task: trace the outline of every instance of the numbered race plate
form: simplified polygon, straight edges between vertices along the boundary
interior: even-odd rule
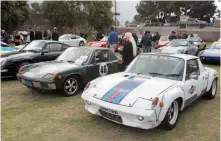
[[[118,112],[114,110],[112,110],[102,107],[100,107],[99,111],[102,116],[109,119],[117,122],[122,123],[122,118],[119,114],[118,116]]]
[[[99,68],[99,72],[100,76],[104,76],[108,74],[108,68],[107,64],[103,63],[101,64],[100,64]]]
[[[29,87],[33,87],[32,82],[28,80],[22,80],[24,79],[21,80],[23,84]]]

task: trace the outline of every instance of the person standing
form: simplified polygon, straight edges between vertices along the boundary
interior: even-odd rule
[[[137,45],[138,39],[138,35],[137,37],[136,33],[132,33],[132,35]]]
[[[156,32],[153,38],[153,45],[154,43],[153,48],[155,49],[157,45],[159,40],[160,40],[160,34],[157,32]]]
[[[137,55],[136,44],[134,39],[131,33],[130,32],[126,32],[124,37],[125,43],[122,51],[122,55],[123,65],[125,65],[127,67],[136,56]]]
[[[178,32],[176,36],[176,39],[181,39],[182,38],[179,32]]]
[[[40,31],[40,27],[37,27],[37,31],[35,31],[35,40],[42,40],[42,32]]]
[[[114,32],[114,28],[112,27],[111,26],[111,31],[108,35],[108,41],[107,42],[110,47],[110,48],[114,53],[115,51],[115,49],[118,43],[118,34],[115,30]]]
[[[169,40],[171,40],[176,39],[176,35],[175,31],[172,31],[170,37],[169,35]]]
[[[182,39],[187,39],[188,38],[188,34],[184,31],[183,36],[182,34]]]
[[[44,29],[43,38],[45,40],[47,40],[47,35],[48,37],[46,29]]]
[[[6,30],[2,30],[1,35],[2,41],[6,43],[7,45],[8,43],[8,36],[6,32],[4,31]]]
[[[152,38],[150,34],[150,31],[145,31],[145,34],[142,36],[141,43],[143,49],[143,53],[145,53],[149,52],[152,44]]]
[[[21,38],[20,34],[18,30],[16,30],[15,33],[14,38],[14,42],[15,46],[17,46],[21,44]]]
[[[28,31],[27,33],[26,28],[23,32],[21,32],[22,37],[23,35],[23,43],[26,44],[28,36]]]
[[[58,41],[60,35],[59,34],[57,31],[57,29],[58,28],[54,27],[54,31],[52,33],[52,40]]]
[[[31,42],[35,39],[35,35],[33,34],[35,34],[31,27],[29,29],[30,38],[30,42]]]
[[[52,34],[50,30],[47,30],[47,39],[50,40],[52,39]]]

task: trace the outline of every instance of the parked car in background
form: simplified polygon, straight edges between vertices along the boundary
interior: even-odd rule
[[[210,46],[211,47],[201,52],[200,58],[203,64],[204,63],[216,62],[220,63],[220,57],[221,53],[220,55],[221,42],[215,42]]]
[[[62,90],[66,96],[71,96],[76,95],[81,88],[84,88],[85,84],[94,79],[98,77],[118,72],[118,59],[115,55],[110,49],[97,47],[96,48],[86,47],[78,47],[74,48],[69,48],[60,55],[56,60],[52,61],[37,63],[29,65],[22,67],[17,75],[18,79],[26,86],[29,88],[34,88],[46,90]]]
[[[106,48],[108,45],[107,46],[108,36],[104,36],[100,41],[93,41],[88,43],[88,46],[95,47],[101,47]],[[116,49],[115,47],[115,52],[117,52],[119,47],[121,47],[120,41],[121,39],[121,37],[118,37],[119,41],[119,44],[118,42]]]
[[[185,39],[194,45],[197,46],[200,51],[206,49],[206,44],[200,37],[196,36],[194,37],[187,37],[189,38]]]
[[[158,48],[165,46],[169,43],[169,36],[161,36],[159,41],[157,45],[157,49]]]
[[[184,54],[188,54],[198,56],[199,52],[198,46],[197,48],[196,46],[192,44],[188,41],[184,39],[173,39],[175,40],[171,40],[167,46],[162,47],[159,49],[157,49],[158,52],[167,53],[173,53]]]
[[[71,34],[65,34],[59,37],[59,41],[68,45],[73,46],[83,46],[87,44],[87,41],[83,38],[77,35]]]
[[[179,21],[178,24],[180,27],[180,28],[188,26],[187,27],[188,27],[191,26],[189,27],[194,27],[203,28],[209,24],[205,21],[202,21],[197,19],[191,18],[189,18],[185,21]]]
[[[70,46],[56,41],[44,40],[36,40],[34,41],[33,41],[23,48],[22,49],[6,53],[2,55],[1,56],[1,77],[12,76],[16,76],[16,75],[18,71],[22,66],[27,65],[33,63],[46,61],[55,60],[65,49],[69,47]]]

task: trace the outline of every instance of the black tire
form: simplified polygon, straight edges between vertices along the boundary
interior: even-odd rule
[[[68,77],[64,80],[63,87],[63,91],[65,96],[72,96],[77,95],[78,92],[80,88],[80,83],[79,79],[80,80],[78,76],[74,75]],[[69,85],[69,89],[68,87]]]
[[[82,41],[80,41],[79,44],[79,46],[84,46],[84,42]]]
[[[216,95],[217,91],[217,79],[216,77],[213,81],[209,91],[205,94],[205,97],[209,99],[214,99]],[[214,89],[215,93],[213,91],[214,87],[213,89],[213,85],[215,85],[215,91]]]
[[[174,128],[176,125],[178,121],[180,112],[180,106],[181,104],[179,100],[177,98],[170,106],[164,118],[164,119],[161,124],[162,128],[167,129],[165,130],[170,130]],[[173,107],[176,107],[176,114],[173,113],[173,115],[171,115],[172,113],[171,114],[171,110],[172,106],[174,110],[175,108]],[[170,117],[172,116],[172,118]]]
[[[185,51],[185,54],[188,54],[188,51]]]
[[[24,62],[23,62],[18,66],[17,71],[18,72],[20,68],[26,65],[31,64],[31,62],[26,61]]]

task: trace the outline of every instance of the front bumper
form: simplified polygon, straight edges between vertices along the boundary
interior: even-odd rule
[[[18,79],[21,83],[29,88],[32,88],[46,90],[57,90],[62,88],[63,84],[61,80],[46,80],[42,79],[30,78],[26,77],[21,74],[18,73],[17,76]]]
[[[160,122],[155,119],[157,119],[155,110],[136,109],[136,108],[113,104],[106,102],[103,101],[86,94],[82,94],[82,98],[85,102],[85,110],[93,114],[101,116],[107,119],[120,124],[137,128],[145,129],[149,129],[157,127],[160,123]]]

